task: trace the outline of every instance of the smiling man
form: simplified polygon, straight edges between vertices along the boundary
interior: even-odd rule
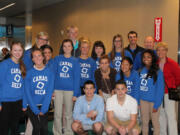
[[[85,131],[88,130],[93,130],[97,135],[101,135],[103,131],[103,125],[102,123],[104,115],[104,103],[103,99],[99,96],[95,94],[94,95],[95,89],[95,84],[93,83],[94,82],[89,80],[84,83],[84,89],[85,95],[78,98],[75,104],[73,115],[74,122],[72,124],[72,130],[78,134],[79,135],[85,135],[89,134]]]
[[[116,94],[107,100],[106,108],[107,114],[108,123],[105,126],[105,130],[108,135],[115,135],[118,133],[122,135],[130,134],[133,135],[139,135],[140,131],[140,128],[136,121],[137,117],[137,108],[138,110],[137,102],[134,98],[126,94],[127,90],[127,86],[125,82],[122,80],[118,80],[120,81],[116,82],[115,89]]]
[[[128,47],[125,48],[126,50],[130,52],[133,58],[134,60],[135,58],[137,53],[142,51],[145,49],[141,47],[137,44],[138,36],[137,32],[133,31],[130,31],[128,34],[128,39],[129,43]]]

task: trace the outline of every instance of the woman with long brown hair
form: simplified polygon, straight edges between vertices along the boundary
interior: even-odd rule
[[[23,101],[24,95],[24,78],[26,74],[26,71],[25,66],[22,60],[24,50],[23,45],[19,42],[13,42],[10,49],[11,49],[10,54],[11,54],[10,58],[7,59],[0,63],[0,76],[1,74],[0,83],[0,135],[8,135],[9,130],[11,130],[11,135],[13,135],[17,134],[17,129],[20,118],[22,114],[22,110],[26,105],[26,103],[24,99]]]
[[[122,35],[118,34],[114,36],[113,39],[112,49],[110,53],[109,52],[109,56],[111,61],[110,65],[113,69],[114,67],[118,73],[120,70],[121,62],[124,57],[125,56],[129,57],[133,60],[132,56],[128,51],[124,50],[124,46],[123,39]]]
[[[80,83],[80,67],[79,63],[77,59],[73,57],[74,49],[72,40],[68,39],[64,39],[62,43],[63,52],[62,53],[64,54],[55,57],[54,62],[55,81],[54,90],[55,99],[54,102],[55,109],[54,110],[54,118],[53,131],[54,135],[62,135],[62,130],[63,126],[62,121],[63,114],[62,113],[64,110],[64,115],[66,122],[64,126],[64,134],[67,135],[72,135],[73,133],[71,127],[72,122],[72,118],[73,102],[75,102],[77,97],[80,95],[80,87],[79,89]],[[64,103],[64,108],[63,106]]]

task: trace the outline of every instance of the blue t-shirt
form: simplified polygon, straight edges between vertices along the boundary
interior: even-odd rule
[[[126,82],[127,86],[128,89],[127,94],[130,95],[136,99],[139,104],[139,94],[140,80],[138,72],[134,70],[132,70],[129,77],[126,77],[124,74],[124,81]],[[119,72],[116,76],[116,81],[122,79],[121,75],[120,74]]]
[[[112,61],[110,62],[110,66],[115,69],[116,69],[117,73],[118,71],[119,73],[122,60],[122,57],[120,52],[116,52],[115,56],[114,61]],[[126,51],[125,49],[125,56],[130,57],[132,60],[133,62],[133,58],[129,51]],[[110,57],[110,52],[109,55]]]
[[[31,54],[32,48],[31,48],[27,50],[26,50],[24,54],[23,60],[26,67],[26,69],[27,71],[31,69],[33,66],[34,65],[32,61]]]
[[[142,58],[142,53],[144,52],[138,52],[134,60],[133,65],[133,69],[138,71],[140,69],[143,67]],[[157,57],[157,54],[155,50],[154,51],[154,52]]]
[[[81,87],[85,85],[83,84],[88,80],[92,80],[95,84],[94,74],[96,69],[96,65],[95,61],[91,58],[90,57],[86,59],[81,59],[79,56],[78,60],[80,64],[81,72],[80,85]]]
[[[27,73],[27,75],[25,79],[25,92],[27,100],[28,103],[31,109],[36,115],[40,113],[41,111],[44,115],[48,110],[49,106],[51,100],[52,94],[54,90],[54,74],[52,74],[52,72],[50,68],[46,66],[44,69],[40,70],[38,70],[35,68],[34,67],[30,69]],[[36,106],[41,105],[42,105],[41,109],[40,109]],[[23,107],[26,108],[26,106]]]
[[[96,69],[98,69],[100,64],[99,60],[101,59],[99,58],[98,57],[95,61],[96,65]]]
[[[55,57],[53,67],[54,65],[55,77],[55,89],[58,90],[73,91],[73,95],[75,96],[79,96],[81,92],[80,89],[80,65],[78,61],[75,57],[73,57],[67,58],[63,56],[65,55],[60,55]]]
[[[54,64],[54,59],[50,59],[46,65],[48,67],[54,72],[54,66],[53,68]]]
[[[0,104],[1,106],[1,102],[11,102],[21,100],[24,98],[24,79],[22,77],[20,69],[20,65],[15,63],[11,58],[9,58],[1,62],[0,63],[0,76],[1,74],[0,83]],[[26,104],[24,101],[23,102],[23,104]]]
[[[146,67],[144,67],[140,73],[140,93],[139,91],[140,100],[149,101],[147,102],[152,102],[154,103],[154,107],[152,108],[158,109],[160,106],[162,102],[164,94],[164,81],[163,72],[160,70],[158,70],[157,75],[157,79],[155,83],[154,84],[154,79],[152,77],[148,77],[146,80],[146,78],[148,71]]]

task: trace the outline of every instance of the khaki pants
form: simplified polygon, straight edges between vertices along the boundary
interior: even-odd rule
[[[159,135],[160,133],[160,129],[159,118],[160,108],[158,108],[158,111],[154,113],[152,112],[154,104],[154,103],[146,101],[141,100],[140,103],[141,111],[142,127],[142,131],[143,135],[148,135],[149,123],[150,117],[152,120],[153,128],[154,130],[153,135]]]
[[[117,118],[115,118],[116,123],[119,125],[127,127],[131,121],[130,120],[126,121],[122,121]],[[141,131],[141,129],[137,122],[136,121],[136,125],[132,128],[135,129],[140,133]],[[118,133],[118,131],[115,127],[111,126],[111,124],[110,123],[106,123],[105,125],[105,129],[109,127],[113,127],[116,131],[117,130]]]
[[[103,92],[103,98],[106,104],[108,98],[112,97],[111,96],[111,94],[108,94]]]
[[[62,135],[62,118],[63,106],[64,103],[65,107],[65,113],[66,125],[64,127],[65,131],[65,135],[73,135],[72,128],[71,130],[72,118],[72,114],[73,104],[72,99],[73,95],[73,91],[56,90],[55,89],[55,94],[54,107],[55,105],[54,114],[54,118],[53,131],[54,135]]]
[[[106,110],[106,105],[107,99],[111,97],[111,94],[108,94],[103,92],[103,97],[105,104],[105,110]],[[107,115],[106,111],[104,113],[104,121],[107,122]]]

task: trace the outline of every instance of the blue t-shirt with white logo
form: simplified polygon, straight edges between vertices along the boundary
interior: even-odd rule
[[[140,73],[140,93],[139,91],[140,100],[149,101],[147,102],[152,102],[154,103],[154,107],[152,108],[158,109],[162,102],[164,94],[164,81],[163,72],[160,70],[157,71],[157,79],[155,83],[154,84],[154,79],[151,77],[146,78],[146,77],[148,73],[148,70],[145,66]]]
[[[126,77],[124,74],[124,80],[126,83],[128,89],[127,94],[130,95],[136,99],[139,104],[139,91],[140,81],[138,72],[134,70],[132,70],[130,74],[130,76]],[[116,81],[122,79],[121,75],[120,74],[119,72],[116,76]]]
[[[0,103],[3,102],[11,102],[21,100],[24,98],[24,79],[22,77],[20,69],[20,65],[15,63],[10,57],[9,59],[5,60],[4,61],[0,63],[0,76],[1,74],[0,83]],[[23,99],[23,102],[25,105],[24,101]]]
[[[100,65],[100,61],[99,63],[100,58],[97,58],[95,61],[96,65],[96,69],[98,69]]]
[[[110,62],[110,66],[115,69],[116,69],[117,72],[121,71],[120,70],[120,68],[122,60],[122,54],[120,52],[117,52],[116,51],[115,56],[114,60]],[[126,51],[125,49],[124,55],[131,58],[132,62],[133,60],[133,58],[129,51]],[[109,56],[110,58],[110,54],[109,52]]]
[[[56,90],[73,91],[73,96],[77,96],[76,97],[80,95],[80,65],[78,61],[75,57],[71,57],[67,58],[63,56],[65,55],[60,55],[55,57],[53,67],[54,65],[55,79],[55,88]]]
[[[45,67],[45,68],[41,70],[37,70],[37,69],[33,67],[33,68],[28,71],[25,80],[25,92],[27,100],[28,103],[31,109],[36,115],[40,113],[41,111],[44,115],[48,110],[51,99],[54,88],[54,75],[49,67]],[[41,109],[40,109],[36,106],[41,105],[42,105]]]
[[[92,80],[95,84],[94,74],[96,69],[96,65],[95,61],[91,58],[90,57],[86,59],[81,59],[79,56],[78,60],[80,64],[81,72],[80,85],[81,87],[85,85],[83,84],[88,80]]]

